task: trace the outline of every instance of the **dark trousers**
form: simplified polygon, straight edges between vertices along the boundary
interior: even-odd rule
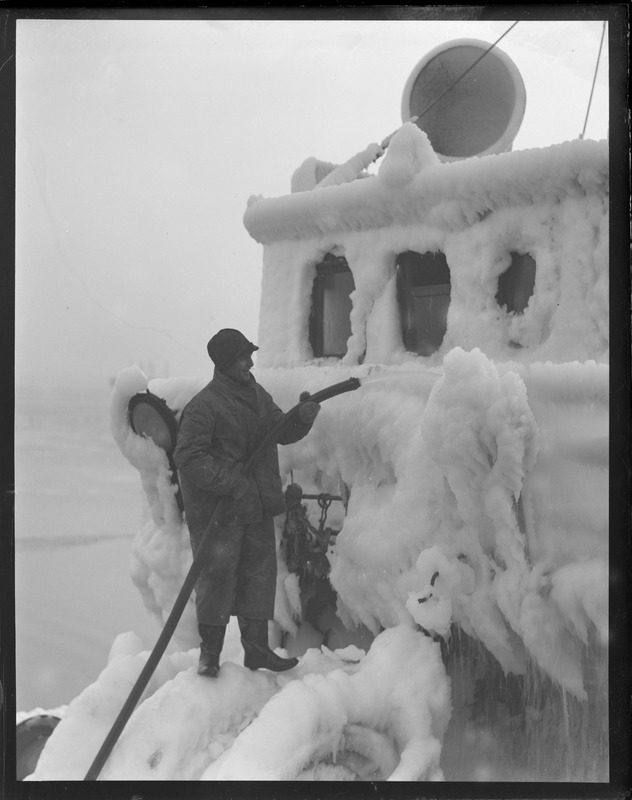
[[[274,525],[272,517],[264,517],[262,521],[241,526],[217,527],[208,546],[207,556],[195,588],[198,625],[226,625],[231,615],[255,619],[273,619],[277,569]],[[196,551],[199,539],[191,536],[192,550]]]

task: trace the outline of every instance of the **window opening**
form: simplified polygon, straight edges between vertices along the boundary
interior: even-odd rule
[[[510,266],[499,277],[496,299],[500,307],[504,307],[507,312],[523,313],[534,291],[535,281],[536,263],[531,255],[512,252]]]
[[[317,264],[312,294],[312,309],[310,321],[310,342],[315,357],[343,357],[347,349],[347,342],[351,334],[350,314],[352,307],[351,295],[355,287],[352,273],[345,258],[327,254],[321,263]]]
[[[423,254],[407,251],[397,256],[397,278],[402,334],[406,350],[426,357],[438,350],[441,345],[447,329],[447,314],[450,302],[450,273],[445,255],[441,252],[428,252]]]

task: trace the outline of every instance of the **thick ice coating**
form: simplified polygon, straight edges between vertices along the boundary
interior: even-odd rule
[[[345,493],[348,503],[332,507],[328,521],[338,532],[327,553],[329,580],[337,596],[336,630],[365,631],[369,644],[338,646],[305,622],[298,575],[279,557],[275,631],[300,657],[298,668],[278,676],[244,670],[236,630],[230,628],[219,681],[204,681],[195,674],[198,641],[192,600],[185,611],[168,652],[103,771],[104,780],[497,780],[607,780],[608,502],[608,241],[607,142],[579,142],[440,165],[425,134],[409,123],[393,139],[376,176],[361,172],[378,152],[373,145],[340,168],[309,159],[293,177],[294,194],[274,199],[252,198],[244,219],[250,234],[264,245],[262,295],[256,377],[285,411],[300,397],[355,375],[361,388],[326,401],[308,437],[280,451],[281,475],[313,493]],[[146,510],[133,548],[130,573],[150,612],[165,621],[191,562],[188,531],[177,505],[166,453],[131,431],[126,408],[132,395],[149,387],[177,414],[206,381],[188,378],[147,379],[137,367],[121,371],[112,392],[111,431],[124,457],[140,471]],[[74,700],[50,738],[32,780],[79,779],[90,764],[150,646],[129,637],[119,641],[101,677]],[[428,357],[405,349],[397,293],[397,256],[405,251],[445,253],[450,274],[450,302],[444,340]],[[316,266],[327,253],[345,257],[353,276],[349,336],[343,356],[314,358],[309,325]],[[515,252],[534,256],[534,290],[523,310],[510,312],[498,302],[498,280]],[[275,519],[280,541],[285,519]]]

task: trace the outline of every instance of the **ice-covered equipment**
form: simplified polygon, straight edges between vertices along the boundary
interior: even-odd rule
[[[174,414],[169,408],[164,400],[148,391],[134,395],[129,402],[129,412],[130,424],[135,433],[148,438],[171,455],[175,448],[177,432],[177,421]]]
[[[502,153],[511,150],[513,141],[520,127],[526,106],[526,90],[520,73],[513,61],[498,47],[476,39],[459,39],[443,43],[426,54],[412,71],[405,85],[402,98],[401,111],[403,123],[419,116],[414,123],[428,135],[434,150],[442,161],[449,162],[471,157]]]
[[[169,463],[171,481],[176,489],[176,497],[179,509],[184,510],[182,495],[178,484],[176,467],[172,456],[175,448],[177,435],[177,419],[174,413],[163,399],[147,390],[136,394],[129,401],[128,410],[130,426],[135,433],[152,441],[166,453]]]
[[[40,755],[48,739],[61,719],[53,714],[37,714],[24,720],[17,725],[16,734],[16,779],[21,782],[25,777],[33,772],[37,764]]]

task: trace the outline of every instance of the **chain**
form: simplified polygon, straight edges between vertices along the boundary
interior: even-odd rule
[[[333,500],[331,496],[327,494],[321,494],[318,498],[318,504],[321,509],[321,515],[319,523],[319,534],[323,532],[325,524],[327,517],[328,510]]]

